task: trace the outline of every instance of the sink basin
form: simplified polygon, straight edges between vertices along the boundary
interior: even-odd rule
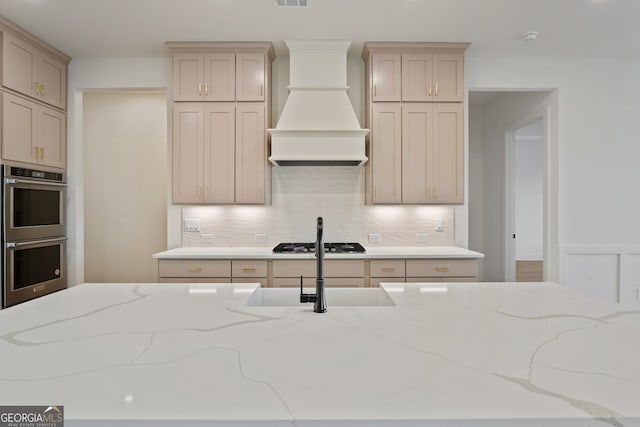
[[[326,288],[325,294],[328,307],[345,306],[359,307],[366,306],[394,306],[396,305],[386,291],[382,288]],[[313,304],[304,304],[299,302],[299,298],[300,292],[299,288],[257,288],[251,295],[246,304],[248,306],[262,306],[269,307],[288,306],[313,307]],[[305,293],[314,293],[316,288],[305,288]]]

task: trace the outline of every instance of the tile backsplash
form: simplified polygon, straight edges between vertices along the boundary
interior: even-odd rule
[[[314,242],[316,218],[321,215],[324,219],[324,241],[329,242],[356,241],[368,246],[454,246],[454,216],[453,207],[420,205],[365,205],[364,198],[365,169],[353,167],[273,167],[272,172],[272,202],[270,206],[241,205],[183,206],[183,246],[274,246],[280,242]],[[199,220],[200,231],[184,231],[185,220]],[[380,234],[381,243],[369,243],[368,234]],[[266,234],[266,242],[256,242],[256,234]],[[435,231],[439,219],[443,221],[443,231]],[[420,234],[423,242],[416,242],[416,234]]]

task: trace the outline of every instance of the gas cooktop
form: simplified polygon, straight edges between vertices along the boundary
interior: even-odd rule
[[[324,243],[324,253],[365,253],[365,249],[360,243]],[[310,243],[281,243],[273,248],[273,253],[306,253],[315,251],[315,242]]]

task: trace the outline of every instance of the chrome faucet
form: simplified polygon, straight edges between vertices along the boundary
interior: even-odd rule
[[[315,248],[315,253],[317,266],[316,283],[316,294],[307,294],[303,293],[303,286],[302,275],[300,279],[300,303],[314,303],[314,312],[318,313],[322,313],[326,312],[326,305],[323,270],[324,264],[324,254],[323,231],[323,221],[322,217],[317,217],[317,238]]]

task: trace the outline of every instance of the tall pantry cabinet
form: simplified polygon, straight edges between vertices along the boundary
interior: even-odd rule
[[[66,166],[66,119],[67,67],[71,58],[0,16],[1,58],[1,102],[0,107],[2,120],[1,141],[1,160],[28,167],[37,166],[41,169],[64,170]]]
[[[166,44],[172,52],[173,76],[173,202],[184,204],[269,204],[270,186],[270,171],[267,160],[268,143],[266,130],[270,125],[271,81],[271,63],[276,58],[271,42],[170,42]]]
[[[463,74],[464,53],[468,43],[433,43],[367,42],[364,47],[362,57],[366,64],[366,123],[370,130],[368,148],[369,161],[366,166],[366,201],[370,204],[462,204],[464,200],[464,137],[463,133],[464,91]]]

